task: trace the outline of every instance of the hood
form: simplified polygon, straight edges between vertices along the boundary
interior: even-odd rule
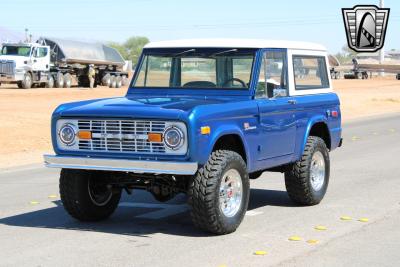
[[[16,65],[17,68],[23,66],[28,65],[24,63],[26,61],[28,63],[30,62],[30,58],[29,57],[19,56],[4,55],[0,55],[0,61],[6,60],[7,61],[13,61],[17,64]]]
[[[128,96],[124,97],[92,100],[87,101],[64,104],[57,108],[54,115],[66,117],[101,117],[108,118],[113,117],[126,118],[171,119],[180,119],[187,118],[194,108],[201,105],[217,104],[225,102],[227,100],[212,98],[214,99],[208,99],[196,97],[139,97],[141,96],[133,97]]]

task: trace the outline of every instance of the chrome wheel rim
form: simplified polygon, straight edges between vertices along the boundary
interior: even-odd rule
[[[223,175],[220,186],[219,195],[219,199],[220,209],[223,214],[227,217],[232,217],[236,215],[240,208],[242,200],[243,192],[242,181],[240,173],[235,169],[230,169]]]
[[[29,85],[31,84],[31,79],[30,75],[27,75],[25,79],[26,84],[30,84]]]
[[[96,184],[91,182],[91,178],[88,181],[88,190],[89,196],[92,202],[97,206],[105,206],[111,199],[113,194],[111,188],[108,188],[106,184]]]
[[[310,173],[311,185],[314,190],[314,191],[318,191],[322,188],[325,181],[325,162],[323,154],[319,151],[318,151],[314,153],[312,157],[310,169]]]

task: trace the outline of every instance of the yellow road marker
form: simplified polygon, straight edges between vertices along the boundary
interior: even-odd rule
[[[327,230],[327,227],[326,226],[318,225],[313,228],[316,230],[322,231]]]
[[[312,239],[305,241],[310,244],[315,244],[319,243],[319,241],[315,239]]]
[[[349,216],[343,216],[339,218],[344,221],[349,221],[353,219]]]
[[[48,198],[52,199],[53,198],[57,198],[57,195],[49,195]]]
[[[389,129],[390,132],[395,132],[396,130],[392,128],[393,129]]]
[[[31,206],[32,205],[36,205],[40,203],[37,201],[30,201]]]
[[[371,133],[374,135],[378,135],[380,133],[376,132]]]
[[[360,137],[356,136],[353,136],[352,139],[352,141],[355,141],[360,140]]]
[[[287,239],[290,241],[300,241],[303,239],[301,237],[297,236],[292,236]]]
[[[367,222],[370,220],[367,218],[361,218],[357,221],[363,222]]]
[[[220,265],[217,267],[227,267],[227,265]]]
[[[265,255],[268,253],[266,251],[260,250],[259,251],[255,251],[254,254],[255,255]]]

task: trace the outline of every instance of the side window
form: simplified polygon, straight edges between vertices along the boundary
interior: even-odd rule
[[[287,75],[286,56],[286,52],[280,51],[266,51],[263,55],[260,71],[259,77],[256,90],[256,98],[270,98],[274,97],[274,89],[282,89],[283,92],[286,92],[282,95],[287,95],[287,89],[288,91],[287,82]]]
[[[325,57],[321,56],[293,55],[293,64],[295,83],[295,90],[305,90],[314,89],[329,88],[329,82],[326,65]]]
[[[47,56],[48,51],[47,48],[43,47],[39,47],[39,49],[38,47],[36,51],[35,49],[36,53],[36,57],[41,58]]]

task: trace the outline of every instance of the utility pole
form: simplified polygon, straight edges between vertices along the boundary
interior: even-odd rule
[[[29,29],[25,28],[25,42],[28,42],[28,30]]]
[[[384,48],[383,46],[379,52],[380,59],[379,62],[381,64],[385,63],[384,62]],[[384,6],[384,0],[380,0],[380,8],[383,8]],[[384,74],[385,73],[381,72],[381,76],[384,76]],[[382,43],[382,40],[381,41]]]

